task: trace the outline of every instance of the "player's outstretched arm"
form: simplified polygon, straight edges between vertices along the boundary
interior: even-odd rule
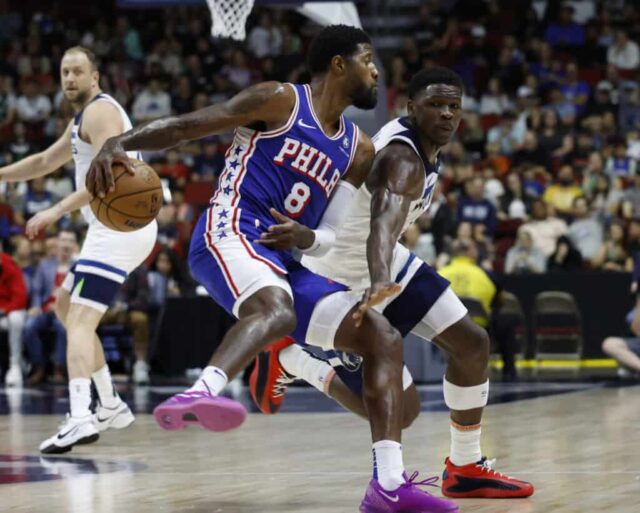
[[[391,281],[390,270],[394,247],[399,237],[408,213],[411,201],[418,199],[422,191],[424,172],[422,165],[414,151],[404,144],[396,143],[388,146],[377,154],[366,185],[372,195],[370,232],[367,242],[367,257],[372,285],[365,293],[359,309],[354,316],[358,322],[366,309],[379,303],[399,290],[399,286]]]
[[[91,143],[95,153],[102,147],[106,140],[122,133],[124,128],[122,117],[116,106],[108,102],[93,102],[86,107],[83,114],[81,135],[85,141]],[[50,208],[40,212],[30,219],[26,227],[26,233],[29,238],[33,238],[48,226],[58,221],[61,217],[86,205],[91,201],[91,196],[85,187],[68,196]]]
[[[72,159],[72,153],[70,141],[72,126],[72,122],[70,122],[62,136],[53,144],[45,150],[25,158],[15,163],[0,168],[0,181],[11,182],[22,181],[26,181],[52,173],[68,162]]]
[[[278,82],[265,82],[251,87],[239,93],[228,101],[179,116],[172,116],[155,120],[135,128],[116,137],[108,139],[91,164],[87,177],[87,189],[94,195],[102,195],[113,186],[111,166],[114,162],[122,163],[129,171],[134,172],[126,156],[126,151],[137,150],[161,150],[178,144],[185,141],[201,138],[211,134],[222,133],[236,128],[262,122],[268,125],[282,123],[288,119],[295,102],[295,94],[292,89]]]
[[[25,232],[28,238],[32,239],[36,237],[39,232],[43,230],[48,226],[55,223],[63,216],[67,213],[74,211],[88,204],[91,200],[91,196],[84,186],[81,190],[76,191],[51,207],[41,211],[32,217],[27,223]]]

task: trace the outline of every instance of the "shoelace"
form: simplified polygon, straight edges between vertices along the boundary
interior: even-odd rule
[[[283,370],[281,370],[281,374],[276,380],[273,390],[272,397],[274,398],[278,398],[284,395],[286,389],[289,385],[295,381],[295,377],[291,377]]]
[[[419,475],[419,471],[414,471],[406,482],[401,486],[431,486],[438,487],[437,483],[440,477],[436,476],[427,478],[421,481],[416,481]]]
[[[480,468],[487,473],[496,475],[502,478],[508,477],[501,473],[496,471],[493,467],[495,464],[497,459],[496,458],[489,460],[484,456],[476,466]]]

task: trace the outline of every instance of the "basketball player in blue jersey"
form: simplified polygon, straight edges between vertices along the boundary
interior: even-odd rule
[[[52,173],[72,159],[75,164],[76,191],[51,208],[36,214],[27,225],[27,234],[32,237],[67,213],[80,209],[88,224],[88,230],[79,257],[64,280],[56,299],[55,312],[67,330],[67,362],[69,378],[70,413],[56,435],[42,442],[39,449],[44,453],[62,453],[70,451],[74,445],[91,443],[98,439],[100,431],[110,428],[123,428],[135,421],[132,412],[116,393],[96,329],[101,319],[127,275],[145,260],[155,244],[157,229],[156,221],[139,230],[125,233],[108,229],[97,220],[88,205],[91,198],[84,185],[86,174],[93,156],[106,140],[132,127],[127,114],[113,98],[101,92],[95,55],[89,50],[82,47],[73,47],[65,52],[60,67],[61,83],[65,97],[74,109],[75,115],[60,138],[46,150],[0,169],[0,180],[21,181]],[[99,403],[94,416],[90,411],[92,378],[98,393]],[[139,158],[138,153],[130,153],[131,157]]]
[[[493,471],[480,449],[480,420],[488,395],[488,377],[489,341],[485,331],[472,321],[462,303],[451,290],[447,281],[398,242],[400,236],[429,206],[438,175],[440,149],[451,140],[460,122],[463,85],[457,74],[445,68],[433,67],[417,73],[410,83],[409,92],[408,116],[396,119],[383,126],[373,139],[377,154],[365,186],[358,191],[347,220],[342,224],[331,250],[321,257],[303,256],[302,263],[313,271],[350,286],[355,290],[365,290],[365,299],[383,284],[393,280],[403,288],[399,295],[376,306],[405,337],[411,331],[426,341],[432,340],[449,354],[448,366],[444,381],[445,402],[451,410],[451,453],[447,459],[442,488],[444,494],[451,497],[526,497],[534,492],[530,484]],[[367,417],[361,397],[361,375],[357,357],[351,356],[347,362],[336,353],[326,354],[324,360],[285,339],[258,357],[250,381],[252,397],[264,413],[275,413],[282,403],[287,386],[297,377],[305,380],[356,413]],[[420,408],[417,394],[405,394],[405,425],[410,424]],[[405,386],[412,382],[405,367]]]
[[[191,242],[189,261],[193,274],[219,304],[239,319],[227,333],[208,366],[192,388],[165,401],[153,411],[157,421],[164,429],[177,429],[193,421],[210,430],[221,431],[239,426],[247,415],[241,404],[218,396],[229,379],[245,368],[263,347],[290,333],[298,340],[362,354],[364,362],[364,396],[371,424],[376,475],[381,485],[371,493],[388,493],[394,510],[410,513],[457,511],[457,505],[422,492],[404,473],[400,443],[402,407],[402,340],[381,315],[365,309],[358,327],[352,315],[358,309],[343,298],[346,287],[304,269],[283,246],[295,247],[308,254],[320,254],[329,247],[355,193],[368,175],[375,150],[369,138],[341,114],[348,105],[372,109],[376,102],[376,72],[370,40],[363,30],[340,25],[324,28],[310,46],[308,60],[312,78],[310,85],[265,83],[249,88],[225,103],[181,116],[157,120],[108,141],[95,159],[86,182],[91,192],[101,194],[112,185],[112,162],[126,162],[125,151],[136,149],[161,149],[184,141],[235,128],[235,137],[226,157],[226,166],[210,206],[197,223]],[[368,300],[372,304],[398,291],[396,283],[380,284]],[[333,321],[335,301],[344,308],[342,324],[326,329]]]

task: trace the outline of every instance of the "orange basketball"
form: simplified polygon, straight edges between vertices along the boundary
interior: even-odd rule
[[[135,175],[130,175],[121,164],[114,164],[112,168],[114,177],[115,191],[106,194],[104,198],[95,197],[90,204],[92,210],[97,219],[107,227],[113,230],[125,232],[137,230],[147,225],[155,219],[162,205],[163,194],[160,179],[154,170],[147,163],[134,159],[130,159],[135,169]]]

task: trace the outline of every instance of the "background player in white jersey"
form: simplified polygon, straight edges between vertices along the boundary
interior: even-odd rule
[[[84,185],[87,171],[94,155],[106,140],[131,128],[127,114],[115,100],[100,90],[96,59],[92,52],[82,47],[73,47],[65,52],[60,67],[61,83],[65,97],[72,105],[75,115],[60,138],[46,150],[0,169],[0,179],[6,181],[28,180],[54,172],[73,158],[76,169],[76,191],[51,208],[39,213],[30,220],[27,226],[27,234],[32,237],[47,226],[58,221],[65,214],[80,208],[89,225],[87,234],[78,259],[66,277],[56,300],[56,313],[67,329],[67,363],[69,376],[70,414],[57,434],[41,443],[40,450],[44,453],[60,453],[70,451],[73,445],[91,443],[99,438],[98,432],[110,428],[124,428],[133,422],[134,416],[115,391],[96,328],[127,274],[143,262],[154,246],[158,227],[155,221],[140,230],[124,233],[108,229],[97,220],[88,206],[91,198]],[[96,386],[100,404],[94,417],[90,411],[92,378]],[[130,157],[139,158],[137,152],[131,152]]]
[[[413,77],[409,89],[408,116],[388,122],[373,138],[376,155],[370,176],[358,192],[347,219],[342,225],[331,250],[322,257],[303,256],[303,264],[318,273],[351,286],[355,290],[365,290],[364,301],[383,283],[394,281],[402,286],[401,294],[377,307],[404,336],[411,331],[425,340],[432,340],[448,353],[448,366],[444,380],[445,402],[451,410],[451,452],[446,464],[442,493],[451,497],[524,497],[533,494],[533,487],[528,483],[494,472],[482,456],[480,445],[480,421],[488,394],[489,339],[485,331],[472,321],[462,303],[451,290],[447,281],[398,242],[400,236],[429,206],[438,174],[440,149],[449,142],[460,122],[463,85],[458,75],[445,68],[434,67],[423,70]],[[296,346],[281,342],[271,349],[271,354],[258,356],[251,382],[252,394],[262,411],[273,412],[281,402],[288,382],[296,375],[316,385],[318,375],[324,376],[322,390],[327,391],[334,369]],[[341,365],[337,365],[338,378],[343,377],[354,393],[336,383],[332,388],[337,400],[360,415],[364,413],[358,384],[353,385]]]

